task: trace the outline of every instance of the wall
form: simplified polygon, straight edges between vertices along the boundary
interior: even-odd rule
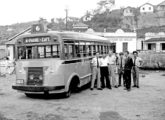
[[[8,54],[9,60],[13,60],[14,58],[14,46],[12,45],[7,45]]]
[[[137,40],[136,47],[137,45],[137,50],[143,50],[144,48],[144,38],[138,38]],[[143,42],[143,47],[142,45]]]
[[[1,75],[12,74],[14,72],[15,66],[15,61],[7,60],[0,60],[0,77]]]

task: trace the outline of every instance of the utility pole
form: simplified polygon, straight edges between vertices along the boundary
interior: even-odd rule
[[[67,6],[65,10],[66,14],[66,18],[65,16],[66,22],[65,20],[66,24],[66,32],[68,29],[67,28],[68,16],[68,9]]]

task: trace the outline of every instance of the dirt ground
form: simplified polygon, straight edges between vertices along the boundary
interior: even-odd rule
[[[106,89],[99,91],[97,90],[91,91],[87,88],[79,93],[73,94],[70,98],[66,99],[63,98],[59,95],[54,95],[54,97],[46,98],[41,97],[29,98],[25,96],[25,95],[14,90],[13,91],[11,87],[15,80],[15,75],[9,75],[5,77],[0,77],[0,120],[165,120],[165,72],[146,72],[145,70],[145,75],[140,74],[140,88],[134,88],[129,92],[123,90],[123,87],[117,88],[113,88],[112,90]]]

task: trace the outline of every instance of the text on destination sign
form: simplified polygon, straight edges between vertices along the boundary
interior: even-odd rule
[[[38,43],[49,42],[50,41],[50,37],[37,37],[33,38],[25,38],[24,41],[26,43]]]

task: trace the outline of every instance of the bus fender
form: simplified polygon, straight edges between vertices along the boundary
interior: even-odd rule
[[[79,79],[79,75],[76,73],[72,73],[69,78],[66,85],[66,88],[65,88],[67,92],[69,89],[69,87],[71,82],[74,77],[78,77]],[[80,82],[80,81],[79,80],[79,82]]]

